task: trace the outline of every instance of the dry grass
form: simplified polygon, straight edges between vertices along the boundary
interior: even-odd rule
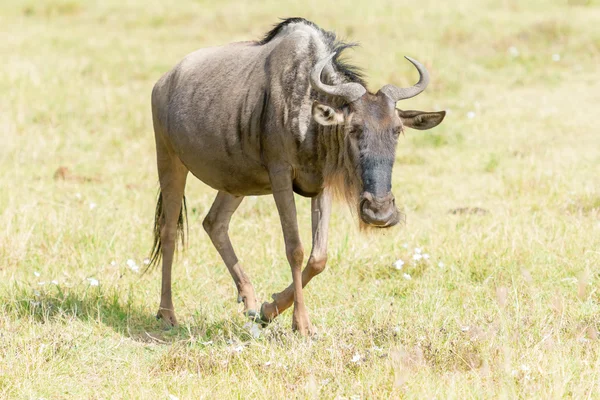
[[[341,398],[595,398],[599,394],[600,262],[600,138],[593,117],[600,101],[600,4],[596,1],[462,1],[445,4],[432,0],[351,2],[233,2],[182,1],[173,6],[160,1],[5,0],[0,7],[0,172],[0,398]],[[165,331],[153,317],[159,301],[159,273],[141,277],[126,264],[129,258],[141,267],[151,244],[151,228],[157,183],[148,95],[154,82],[185,54],[199,47],[259,37],[281,16],[301,15],[364,45],[348,55],[367,72],[373,90],[385,83],[412,84],[416,74],[401,55],[408,54],[424,62],[432,72],[432,86],[422,95],[399,105],[405,109],[450,109],[446,122],[431,132],[408,131],[399,144],[393,186],[397,198],[409,218],[405,227],[362,237],[347,210],[338,205],[332,224],[328,269],[311,283],[306,292],[312,320],[319,332],[318,340],[305,340],[291,333],[289,311],[255,339],[245,328],[231,279],[200,225],[215,193],[194,179],[189,182],[190,242],[175,266],[175,304],[182,327]],[[232,221],[232,239],[262,300],[290,282],[277,215],[270,197],[246,199]],[[298,198],[301,231],[307,247],[310,242],[309,201]],[[413,262],[417,246],[431,258]],[[400,271],[391,267],[398,258],[406,262]]]

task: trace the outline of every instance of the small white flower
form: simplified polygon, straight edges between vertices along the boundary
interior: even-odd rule
[[[470,328],[469,326],[463,326],[462,328],[461,326],[461,331],[466,332],[467,332],[471,329]]]
[[[149,265],[151,260],[149,258],[145,258],[143,261],[143,262],[145,265]]]
[[[244,350],[242,349],[244,349],[242,345],[240,345],[238,346],[233,349],[235,351],[233,352],[240,353]]]
[[[39,272],[35,271],[34,274],[35,277],[40,277],[41,274]]]
[[[257,339],[261,336],[261,331],[260,327],[257,323],[253,322],[248,322],[244,325],[244,329],[246,329],[250,334],[253,338]]]
[[[399,259],[393,263],[393,267],[398,270],[401,270],[404,265],[405,264],[403,260]]]
[[[422,249],[420,248],[415,248],[414,251],[416,254],[420,254],[422,253]]]
[[[406,273],[404,273],[403,276],[403,278],[407,280],[411,280],[412,278],[410,274]]]
[[[89,205],[89,209],[92,210],[96,208],[97,206],[97,204],[93,202],[90,202]]]
[[[444,268],[445,266],[445,264],[444,263],[440,261],[438,264],[439,269],[440,268]]]
[[[360,361],[361,357],[359,353],[358,352],[354,354],[351,360],[351,362],[356,363]]]
[[[60,283],[56,280],[52,280],[51,283],[55,285],[58,285]]]
[[[111,266],[116,266],[116,261],[112,260],[110,263]]]
[[[208,346],[213,344],[213,342],[211,339],[210,341],[204,342],[201,343],[205,346]]]
[[[408,243],[404,243],[402,246],[402,247],[407,248],[408,248]]]
[[[514,46],[510,46],[508,50],[509,54],[513,57],[518,57],[519,55],[520,54],[518,49]]]
[[[475,118],[475,114],[476,115],[474,111],[469,111],[467,114],[467,118],[470,119],[471,119]]]
[[[44,285],[47,283],[44,281],[42,281],[37,283],[40,285]]]
[[[399,331],[400,333],[400,328],[401,327],[398,326],[394,327],[394,331],[398,333]]]
[[[418,254],[414,254],[413,256],[413,260],[418,261],[422,259],[423,257],[422,255],[417,253]]]
[[[373,352],[374,351],[380,351],[384,350],[382,348],[375,345],[372,347]]]
[[[555,62],[557,62],[561,60],[561,55],[557,53],[556,53],[552,55],[552,60]]]
[[[127,265],[132,271],[137,272],[139,271],[139,267],[135,262],[133,259],[128,259],[126,263]]]
[[[180,399],[176,396],[172,394],[170,394],[168,395],[169,399],[170,400],[178,400]]]
[[[530,367],[528,365],[524,364],[523,363],[520,367],[521,370],[525,372],[530,371]]]
[[[321,385],[324,386],[328,384],[329,382],[330,384],[330,380],[329,378],[325,378],[327,379],[323,379],[321,382]]]
[[[75,193],[75,197],[78,199],[82,199],[80,198],[82,197],[80,193]]]
[[[427,253],[425,253],[422,255],[424,260],[425,258],[426,260],[430,258],[430,255]]]
[[[267,367],[271,365],[273,363],[271,361],[267,361],[264,365]]]
[[[87,280],[89,281],[89,285],[92,286],[97,286],[99,285],[99,281],[97,279],[93,278],[88,278]]]

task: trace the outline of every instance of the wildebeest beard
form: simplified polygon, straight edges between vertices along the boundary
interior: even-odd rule
[[[322,131],[318,133],[319,143],[318,150],[325,160],[324,175],[324,182],[325,190],[329,190],[337,200],[345,202],[348,206],[352,215],[358,220],[360,232],[369,232],[382,227],[376,227],[365,222],[360,217],[361,207],[365,200],[364,193],[376,185],[387,189],[386,193],[391,191],[391,176],[393,164],[393,153],[390,163],[386,156],[379,161],[385,160],[387,165],[382,165],[385,169],[379,168],[373,158],[361,157],[358,142],[350,137],[350,126],[346,125],[321,127]],[[385,227],[390,227],[405,222],[405,215],[396,206],[393,212],[394,216]],[[365,185],[363,178],[366,172],[376,170],[381,176],[373,178],[369,185]],[[376,198],[370,200],[377,202]],[[379,194],[379,190],[373,193]]]

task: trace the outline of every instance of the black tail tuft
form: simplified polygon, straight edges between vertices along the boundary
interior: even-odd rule
[[[164,217],[163,215],[162,198],[162,192],[159,191],[156,207],[153,234],[154,232],[154,238],[152,250],[150,256],[150,262],[143,272],[143,274],[154,268],[160,262],[162,254],[162,246],[160,233],[161,227],[161,222]],[[177,234],[181,239],[182,246],[185,246],[185,237],[188,233],[187,210],[186,198],[184,195],[177,224]]]

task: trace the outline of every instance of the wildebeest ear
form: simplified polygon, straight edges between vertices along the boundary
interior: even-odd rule
[[[321,125],[325,126],[336,125],[343,123],[344,119],[344,114],[342,110],[336,109],[325,104],[319,102],[315,100],[312,106],[312,115],[315,121]]]
[[[446,115],[446,111],[434,112],[427,112],[411,110],[402,110],[396,109],[398,115],[402,122],[405,127],[407,127],[419,130],[425,130],[430,129],[440,124]]]

